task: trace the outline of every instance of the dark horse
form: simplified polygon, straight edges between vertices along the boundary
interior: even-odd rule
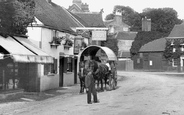
[[[96,82],[97,80],[97,89],[99,89],[99,83],[101,83],[101,90],[103,91],[104,90],[103,87],[103,81],[104,79],[105,88],[106,90],[107,80],[109,77],[109,69],[107,65],[100,63],[94,60],[88,60],[89,62],[88,61],[89,66],[91,66],[93,70],[93,75]]]

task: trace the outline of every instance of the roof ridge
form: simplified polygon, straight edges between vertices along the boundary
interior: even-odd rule
[[[72,18],[77,25],[78,25],[78,23],[82,26],[83,27],[85,27],[83,24],[72,15],[71,14],[70,12],[63,7],[61,6]],[[76,21],[78,22],[77,24]]]

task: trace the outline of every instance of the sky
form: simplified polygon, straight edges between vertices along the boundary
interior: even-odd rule
[[[177,11],[179,20],[180,19],[184,19],[184,4],[183,0],[82,0],[83,3],[87,3],[89,6],[90,13],[91,12],[98,12],[103,8],[104,13],[103,14],[103,18],[105,18],[105,16],[113,12],[113,9],[115,5],[129,6],[137,12],[141,13],[143,9],[148,8],[163,8],[167,7],[172,8]],[[52,2],[53,2],[67,9],[68,9],[68,7],[72,5],[72,1],[74,0],[52,0]]]

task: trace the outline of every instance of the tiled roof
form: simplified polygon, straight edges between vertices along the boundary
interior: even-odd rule
[[[166,38],[159,38],[161,39],[157,39],[144,45],[143,45],[139,51],[140,52],[151,52],[164,51],[165,50],[166,42]]]
[[[78,11],[82,11],[82,9],[76,4],[71,5],[73,6],[69,6],[68,10],[71,11],[74,9],[76,9]]]
[[[120,24],[114,19],[110,20],[107,20],[103,23],[107,26],[111,26],[109,25],[118,26],[130,27],[130,26],[123,22],[120,23]]]
[[[134,40],[137,34],[137,32],[118,32],[117,37],[115,37],[119,40]]]
[[[181,23],[183,24],[175,25],[168,37],[169,38],[176,38],[180,37],[184,38],[184,23]]]
[[[72,15],[83,25],[86,27],[88,27],[88,25],[82,18],[71,12],[70,11],[71,15]]]
[[[82,27],[82,24],[81,24],[75,20],[73,16],[64,8],[57,5],[51,2],[52,3],[49,3],[45,0],[35,0],[36,6],[35,15],[37,19],[41,21],[44,25],[51,27],[55,29],[57,29],[61,31],[67,31],[73,33],[74,33],[72,29],[70,28],[73,27]]]
[[[89,27],[105,27],[102,17],[102,14],[101,13],[97,13],[85,12],[75,12],[77,13],[73,13],[76,15],[86,22],[87,23]]]

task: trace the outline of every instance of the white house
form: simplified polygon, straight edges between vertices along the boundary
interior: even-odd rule
[[[50,1],[42,0],[36,0],[35,3],[36,3],[35,18],[35,22],[27,28],[28,30],[28,35],[30,40],[36,45],[44,51],[50,55],[54,57],[54,64],[46,65],[48,66],[43,66],[43,70],[40,70],[40,74],[42,75],[40,80],[41,84],[41,91],[69,85],[73,85],[73,84],[77,83],[77,56],[74,55],[74,41],[76,37],[77,36],[75,32],[74,33],[76,27],[84,27],[82,23],[76,19],[73,15],[64,8],[59,6],[55,4]],[[50,70],[50,72],[45,73],[44,70]],[[87,42],[86,40],[83,41]]]

